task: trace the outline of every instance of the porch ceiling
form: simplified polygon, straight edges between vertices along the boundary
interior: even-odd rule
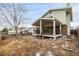
[[[36,23],[32,24],[35,26],[40,26],[40,20],[42,20],[42,26],[44,27],[53,26],[53,20],[43,19],[38,20]],[[60,25],[62,23],[60,22],[56,19],[55,18],[56,24],[56,26]]]

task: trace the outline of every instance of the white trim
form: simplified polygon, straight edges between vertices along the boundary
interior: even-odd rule
[[[42,20],[40,20],[40,36],[42,32]]]
[[[70,15],[69,13],[68,18],[67,29],[67,35],[70,35]]]
[[[50,20],[54,20],[56,18],[40,18],[38,19]]]

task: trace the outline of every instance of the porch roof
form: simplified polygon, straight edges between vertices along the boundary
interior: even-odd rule
[[[42,25],[45,26],[53,26],[53,21],[54,19],[56,21],[56,25],[62,24],[60,21],[55,18],[38,18],[40,19],[35,22],[36,23],[31,24],[35,26],[40,26],[40,20],[42,20]]]

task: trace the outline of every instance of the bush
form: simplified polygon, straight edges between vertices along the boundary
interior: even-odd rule
[[[8,34],[8,29],[7,28],[3,28],[2,32],[7,32]]]
[[[3,28],[2,33],[2,40],[5,40],[7,37],[8,33],[8,29],[7,28]]]

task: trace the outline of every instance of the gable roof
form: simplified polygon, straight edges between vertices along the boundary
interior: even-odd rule
[[[72,7],[66,7],[62,8],[52,9],[49,10],[37,20],[32,24],[32,25],[38,21],[40,20],[40,18],[44,17],[46,14],[52,11],[63,10],[69,11],[71,15],[70,14],[70,18],[71,16],[70,21],[73,21],[72,16]]]
[[[65,11],[70,10],[71,15],[72,13],[72,7],[65,7],[63,8],[51,9],[49,10],[42,16],[41,17],[45,16],[46,14],[52,11],[64,10],[67,10]]]

